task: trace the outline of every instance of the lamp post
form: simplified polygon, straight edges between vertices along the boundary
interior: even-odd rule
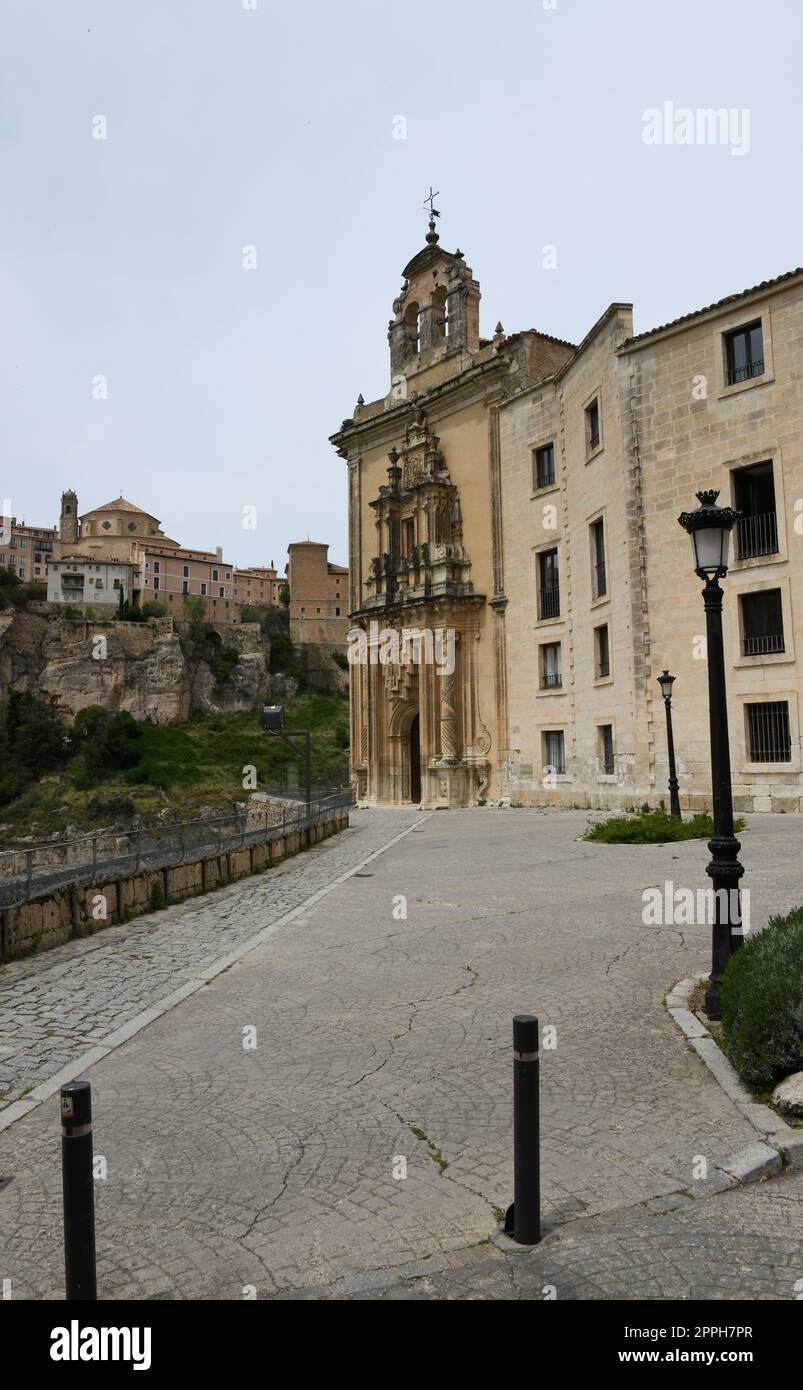
[[[740,844],[734,834],[722,624],[723,592],[718,580],[727,575],[730,532],[739,514],[731,508],[717,506],[718,490],[697,492],[700,507],[694,513],[684,513],[677,519],[691,537],[695,572],[705,583],[703,594],[706,622],[711,763],[712,767],[713,836],[707,844],[712,856],[707,868],[714,892],[714,909],[712,927],[712,966],[705,998],[705,1009],[711,1019],[721,1018],[720,981],[730,956],[742,942],[742,924],[739,882],[744,870],[738,859]]]
[[[263,730],[274,737],[279,737],[295,751],[295,741],[303,739],[306,819],[309,824],[312,797],[311,782],[311,737],[308,731],[285,730],[284,725],[284,713],[283,706],[263,706]]]
[[[682,819],[679,797],[679,787],[676,770],[671,707],[672,686],[676,678],[665,668],[658,679],[665,706],[666,715],[669,770],[670,812],[672,816],[678,819]]]

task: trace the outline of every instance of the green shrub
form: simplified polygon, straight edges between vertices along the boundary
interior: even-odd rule
[[[216,681],[220,685],[228,683],[231,679],[235,667],[239,661],[240,657],[238,650],[232,647],[226,647],[221,650],[219,655],[211,660],[210,667]]]
[[[803,906],[785,916],[771,918],[766,929],[747,938],[743,945],[731,958],[723,975],[721,987],[722,1027],[728,1054],[743,1080],[755,1090],[768,1090],[787,1075],[803,1069]]]
[[[3,761],[18,775],[21,781],[29,781],[56,769],[71,756],[73,749],[72,736],[62,719],[56,697],[41,698],[30,693],[12,691],[0,714],[0,723],[5,755]]]
[[[347,656],[345,653],[338,651],[334,651],[330,653],[331,659],[342,671],[349,671],[349,664]]]
[[[665,843],[693,839],[707,839],[713,835],[713,820],[706,811],[686,820],[679,820],[667,813],[663,805],[656,809],[643,808],[633,815],[616,816],[589,826],[582,838],[588,841],[613,844]],[[737,831],[745,829],[745,821],[739,820],[734,824]]]
[[[157,618],[165,617],[167,612],[165,605],[157,601],[146,601],[142,606],[141,611],[144,619]]]
[[[82,789],[102,779],[106,773],[134,768],[140,760],[142,732],[140,724],[126,711],[114,713],[95,707],[88,707],[75,718],[82,745],[82,763],[76,771],[75,785]]]

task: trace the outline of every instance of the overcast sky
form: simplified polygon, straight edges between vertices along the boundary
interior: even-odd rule
[[[482,334],[532,327],[578,342],[611,300],[633,301],[638,332],[801,264],[800,60],[803,5],[793,0],[451,0],[336,0],[0,0],[0,145],[3,213],[0,228],[0,491],[31,524],[56,522],[61,490],[73,486],[82,512],[123,494],[161,519],[166,532],[186,545],[223,548],[232,563],[283,565],[289,540],[328,540],[331,560],[346,563],[345,466],[327,442],[362,392],[368,401],[388,390],[387,324],[405,263],[425,243],[427,188],[440,190],[442,244],[462,248],[482,287]],[[737,113],[729,144],[646,144],[644,112],[670,101],[676,110],[725,107]],[[245,506],[257,507],[257,530],[243,529]],[[256,247],[256,269],[243,269],[243,247]],[[556,247],[557,267],[544,269],[544,246]]]

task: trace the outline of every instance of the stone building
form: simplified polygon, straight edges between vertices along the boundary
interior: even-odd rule
[[[408,264],[390,325],[391,387],[385,398],[359,406],[332,439],[349,468],[350,614],[365,639],[352,645],[352,771],[361,798],[369,803],[414,801],[430,807],[485,801],[623,807],[666,797],[667,767],[664,711],[656,676],[667,666],[677,676],[673,705],[682,805],[711,804],[703,605],[678,513],[694,508],[697,489],[715,487],[740,512],[725,595],[729,709],[736,807],[801,810],[800,664],[796,650],[803,608],[803,270],[790,273],[634,337],[631,305],[613,303],[577,347],[537,332],[479,337],[479,287],[460,252],[443,252],[431,222],[426,247]]]
[[[270,566],[261,567],[235,568],[233,574],[233,596],[235,605],[240,609],[247,606],[263,606],[278,607],[280,603],[280,593],[286,579],[278,573],[272,561]]]
[[[167,616],[182,618],[185,598],[195,597],[205,600],[206,616],[213,622],[230,623],[239,620],[239,608],[234,601],[233,567],[224,561],[220,547],[213,552],[184,547],[163,532],[159,520],[121,496],[114,500],[79,516],[77,494],[70,488],[62,494],[59,539],[54,550],[55,557],[85,560],[97,565],[103,562],[130,567],[131,578],[125,582],[126,596],[136,607],[148,602],[160,602],[165,608]],[[64,596],[64,586],[61,582],[52,586],[51,602],[74,602]],[[88,586],[86,602],[92,601]]]
[[[348,621],[348,569],[328,561],[328,544],[305,541],[288,544],[287,580],[290,596],[289,608],[290,634],[294,643],[325,645],[345,652],[347,644]]]
[[[55,546],[58,540],[58,531],[54,528],[31,526],[13,516],[0,516],[0,567],[11,569],[21,581],[46,584]]]
[[[47,584],[47,602],[54,604],[82,607],[88,606],[102,614],[106,610],[112,617],[119,608],[121,593],[123,602],[130,599],[132,592],[134,567],[132,563],[121,560],[107,561],[82,553],[77,549],[50,562]],[[63,547],[66,553],[70,547]]]

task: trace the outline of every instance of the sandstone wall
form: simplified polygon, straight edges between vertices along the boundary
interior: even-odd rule
[[[75,937],[86,936],[113,922],[119,923],[151,910],[151,892],[160,886],[166,903],[174,903],[209,892],[223,884],[260,872],[271,865],[348,827],[349,819],[347,811],[333,811],[326,819],[306,830],[295,829],[270,841],[168,868],[149,871],[110,881],[100,878],[94,883],[73,884],[19,906],[0,911],[0,959],[8,960],[57,946]]]

